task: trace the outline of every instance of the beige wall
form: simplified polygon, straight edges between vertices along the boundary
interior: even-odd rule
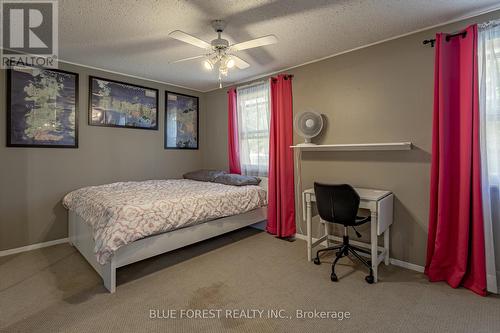
[[[381,152],[312,152],[303,154],[302,165],[303,188],[310,188],[314,181],[338,183],[345,182],[361,187],[388,189],[395,193],[395,218],[391,236],[391,257],[421,265],[425,264],[429,200],[429,178],[431,154],[432,126],[434,49],[422,45],[422,40],[433,37],[436,31],[452,32],[460,29],[473,22],[481,22],[500,17],[500,11],[477,18],[397,39],[287,71],[294,75],[293,84],[294,113],[311,108],[325,115],[329,122],[321,137],[316,140],[318,144],[411,141],[416,147],[411,151]],[[208,139],[205,154],[206,167],[222,168],[227,166],[227,136],[225,130],[227,125],[226,92],[219,90],[206,94]],[[315,235],[320,235],[321,229],[316,219],[313,228]],[[297,213],[297,222],[300,229],[305,231],[305,225]],[[302,140],[296,135],[293,142],[297,143]],[[367,234],[366,227],[360,230],[363,234]]]
[[[186,171],[202,167],[227,168],[227,115],[226,88],[203,94],[155,83],[70,65],[61,65],[62,69],[80,73],[79,149],[6,148],[5,143],[6,134],[5,71],[0,71],[0,151],[0,250],[67,237],[67,219],[61,200],[65,193],[82,186],[107,183],[115,181],[178,177]],[[481,22],[500,17],[500,11],[473,19],[395,40],[287,71],[293,75],[294,113],[311,107],[326,116],[329,122],[317,143],[343,143],[411,141],[415,144],[415,150],[399,152],[382,152],[304,153],[302,167],[303,188],[311,187],[313,181],[346,182],[359,186],[388,189],[396,193],[395,222],[391,237],[391,256],[420,265],[425,263],[431,142],[433,83],[433,48],[421,45],[422,40],[433,36],[436,31],[455,31],[472,22]],[[160,89],[159,131],[95,127],[87,125],[88,75],[95,75]],[[163,150],[164,89],[200,96],[200,151]],[[321,230],[316,220],[313,229],[317,236]],[[305,228],[297,213],[299,232]],[[294,142],[301,142],[300,138],[295,135]]]
[[[203,95],[192,91],[80,67],[62,64],[60,68],[79,73],[79,149],[18,148],[6,148],[6,107],[5,94],[6,76],[4,70],[0,71],[0,233],[0,250],[8,249],[67,237],[67,223],[66,212],[60,203],[64,194],[79,187],[121,181],[180,177],[184,172],[202,167],[205,144],[205,101]],[[88,126],[87,118],[88,102],[88,75],[94,75],[159,89],[159,131]],[[163,150],[164,94],[166,90],[200,96],[200,151]]]

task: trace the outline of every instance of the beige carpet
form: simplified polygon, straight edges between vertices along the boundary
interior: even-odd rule
[[[338,270],[340,282],[332,283],[329,278],[330,264],[316,266],[305,261],[305,245],[304,241],[286,242],[252,229],[245,229],[119,269],[117,293],[111,295],[106,292],[99,277],[73,247],[66,244],[6,257],[0,258],[0,332],[7,332],[288,332],[500,332],[500,297],[480,297],[464,289],[455,290],[442,283],[428,283],[423,275],[392,266],[381,268],[379,284],[369,285],[364,282],[365,270],[343,258]],[[233,309],[286,310],[287,317],[282,319],[233,319],[224,317],[217,319],[149,319],[150,309],[169,310],[194,309]],[[328,311],[349,311],[352,318],[341,321],[331,319],[295,319],[296,309]]]

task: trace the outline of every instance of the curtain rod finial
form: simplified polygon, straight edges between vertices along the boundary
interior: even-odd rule
[[[429,40],[425,40],[422,42],[424,45],[431,44],[431,47],[434,47],[436,40],[434,39],[427,39]]]

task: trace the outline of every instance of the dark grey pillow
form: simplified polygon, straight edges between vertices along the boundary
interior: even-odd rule
[[[227,185],[241,186],[250,185],[258,185],[261,181],[261,179],[257,177],[251,176],[247,176],[236,174],[230,174],[226,173],[226,174],[219,175],[215,178],[214,182]]]
[[[199,181],[212,182],[214,182],[215,178],[218,176],[226,174],[228,172],[221,170],[206,170],[202,169],[202,170],[193,171],[185,174],[184,173],[183,178],[188,179]]]

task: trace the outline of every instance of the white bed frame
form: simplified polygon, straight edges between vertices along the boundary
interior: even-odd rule
[[[103,279],[104,285],[110,293],[114,293],[116,289],[116,269],[123,266],[136,262],[192,244],[235,230],[254,224],[262,222],[267,219],[267,206],[250,211],[246,213],[218,219],[195,225],[148,237],[135,241],[122,247],[117,250],[106,265],[102,265],[97,262],[94,250],[94,242],[92,234],[91,226],[72,210],[69,211],[69,240],[72,245],[76,247],[79,251]]]

